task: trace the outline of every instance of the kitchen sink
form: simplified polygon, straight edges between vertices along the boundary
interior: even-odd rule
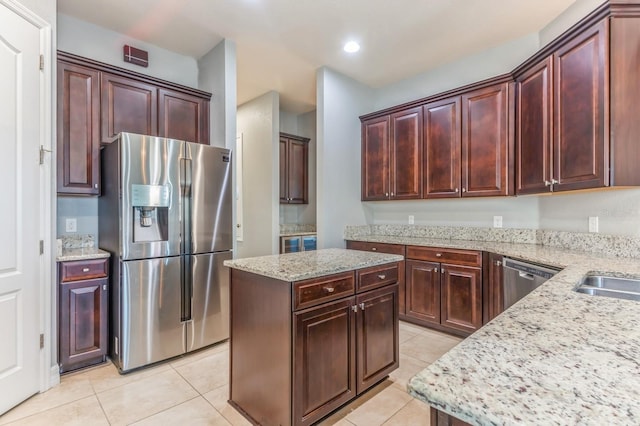
[[[614,277],[601,275],[588,275],[583,278],[574,289],[577,292],[591,295],[595,295],[615,298],[620,299],[640,301],[640,279]]]

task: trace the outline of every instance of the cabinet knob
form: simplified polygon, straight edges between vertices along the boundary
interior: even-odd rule
[[[496,266],[501,266],[502,264],[502,262],[501,261],[497,261],[495,262]]]
[[[465,193],[466,192],[466,188],[462,188],[462,192]]]
[[[545,179],[544,184],[547,188],[548,187],[551,186],[551,182],[546,180]]]
[[[436,253],[436,257],[441,257],[442,255],[442,253]]]
[[[323,287],[323,290],[327,293],[333,293],[335,290],[335,288],[333,287]]]
[[[558,184],[559,182],[558,180],[554,179],[552,179],[551,182],[552,185]]]
[[[459,191],[459,189],[457,188],[455,188],[455,193],[458,193]]]
[[[394,195],[394,193],[392,191],[391,194],[392,198]]]
[[[357,308],[358,309],[356,305],[353,305],[352,308],[353,311],[356,312],[357,312]]]
[[[98,184],[96,184],[98,183],[94,184],[94,188],[97,189],[98,189]]]
[[[371,251],[372,250],[373,251],[377,251],[377,248],[376,247],[372,247]]]
[[[382,274],[378,275],[378,278],[382,280],[383,280],[387,277],[386,276],[385,274]]]
[[[389,195],[388,191],[386,194],[385,192],[385,196],[388,197]]]
[[[441,270],[442,275],[443,274],[445,273],[445,269],[443,267]]]
[[[107,285],[105,285],[107,284],[103,285],[103,291],[106,291],[107,289]]]
[[[89,272],[90,270],[90,268],[86,267],[82,269],[82,272]]]
[[[438,267],[434,268],[434,272],[437,273],[438,273],[438,268],[436,268]]]
[[[359,305],[360,309],[364,311],[365,309],[365,305],[364,303],[360,303]]]

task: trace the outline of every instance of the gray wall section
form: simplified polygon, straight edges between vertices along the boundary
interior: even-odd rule
[[[281,204],[279,207],[279,224],[316,224],[316,158],[316,111],[312,111],[301,115],[280,111],[280,131],[309,138],[310,139],[308,148],[309,156],[308,162],[309,188],[309,203],[306,205],[291,205]]]
[[[317,72],[317,196],[317,227],[319,248],[344,247],[343,230],[346,225],[368,224],[366,207],[360,200],[360,157],[361,153],[359,116],[373,109],[374,92],[371,88],[326,67],[322,67]]]
[[[58,49],[137,72],[191,87],[197,87],[198,81],[198,72],[197,61],[193,58],[172,52],[124,35],[75,18],[64,14],[58,14]],[[123,47],[126,44],[149,51],[149,66],[146,68],[131,64],[123,61]]]
[[[262,255],[274,254],[278,253],[279,215],[278,207],[279,203],[279,95],[275,92],[269,92],[240,106],[237,112],[237,130],[243,141],[243,213],[243,241],[237,243],[237,257],[241,258]]]

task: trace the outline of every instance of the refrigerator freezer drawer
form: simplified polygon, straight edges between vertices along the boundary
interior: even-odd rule
[[[187,325],[187,351],[198,349],[229,338],[229,269],[223,265],[224,260],[232,259],[232,252],[224,252],[192,255],[192,297],[191,320]]]
[[[181,257],[170,257],[153,259],[129,261],[123,262],[121,288],[121,310],[122,314],[119,359],[120,368],[123,372],[185,353],[185,326],[181,321]]]

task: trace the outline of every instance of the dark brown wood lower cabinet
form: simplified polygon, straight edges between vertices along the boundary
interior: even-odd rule
[[[397,277],[397,263],[382,265],[289,283],[235,269],[231,270],[231,351],[230,403],[254,423],[268,425],[309,425],[317,422],[383,379],[399,366],[398,286],[396,281],[370,289],[371,276]]]
[[[481,280],[482,276],[480,268],[445,264],[441,265],[441,324],[444,326],[470,333],[478,329],[482,326],[482,291]]]
[[[97,261],[62,262],[59,267],[60,272],[59,297],[59,356],[60,372],[66,372],[106,361],[108,324],[108,278],[82,279],[82,276],[72,276],[70,272],[77,264],[90,272]],[[106,272],[106,264],[103,270]]]
[[[483,267],[484,274],[483,281],[483,299],[484,303],[483,323],[487,323],[498,315],[503,312],[503,269],[502,265],[503,259],[502,255],[486,252]]]
[[[406,283],[406,316],[422,323],[440,324],[440,318],[441,314],[440,309],[440,263],[412,260],[407,260],[405,277]]]
[[[356,300],[351,297],[295,313],[294,327],[294,384],[293,388],[294,404],[294,417],[297,424],[311,424],[356,396],[355,313],[352,309]]]

